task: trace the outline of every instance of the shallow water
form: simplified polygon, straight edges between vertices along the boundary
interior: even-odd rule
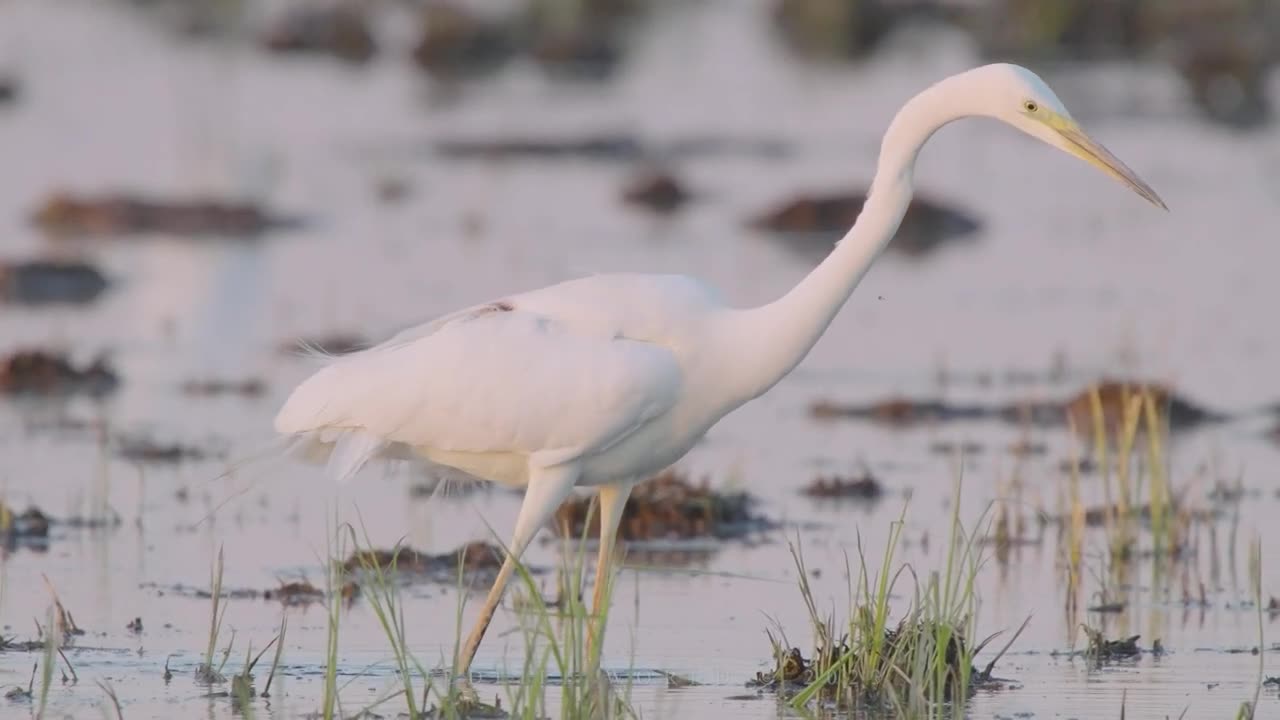
[[[51,343],[84,358],[108,350],[124,381],[109,401],[0,403],[0,482],[10,505],[33,503],[58,516],[90,513],[104,495],[122,525],[102,531],[56,529],[47,550],[11,548],[0,567],[3,634],[29,638],[48,607],[44,573],[87,634],[68,655],[81,680],[50,691],[56,713],[96,717],[104,697],[92,680],[111,679],[129,718],[232,714],[191,680],[207,635],[209,601],[155,589],[207,585],[211,557],[224,547],[227,587],[264,589],[303,575],[320,585],[333,520],[365,520],[373,543],[442,552],[512,522],[519,498],[498,492],[456,498],[409,499],[407,472],[370,470],[351,486],[329,486],[312,467],[277,459],[250,465],[223,481],[221,460],[139,468],[104,451],[90,421],[117,432],[225,448],[233,460],[270,448],[272,414],[309,365],[278,350],[290,338],[354,329],[373,337],[460,306],[590,272],[622,269],[697,274],[743,305],[772,299],[808,271],[807,260],[743,226],[746,219],[795,192],[866,184],[882,129],[905,97],[941,76],[978,63],[963,35],[931,27],[903,32],[863,65],[835,68],[793,64],[769,34],[763,2],[714,1],[673,5],[651,15],[618,77],[608,85],[551,83],[522,63],[456,94],[429,87],[405,60],[402,42],[357,70],[325,59],[268,57],[250,47],[178,39],[149,16],[116,2],[15,0],[0,7],[0,57],[23,77],[22,101],[0,109],[0,247],[7,259],[49,252],[84,253],[109,272],[116,285],[91,308],[0,309],[0,350]],[[978,422],[893,431],[859,422],[815,422],[806,411],[812,400],[865,401],[899,393],[956,399],[1063,398],[1104,373],[1159,378],[1237,419],[1178,436],[1170,451],[1174,484],[1203,506],[1215,479],[1241,476],[1250,493],[1215,528],[1197,527],[1197,555],[1167,583],[1145,562],[1134,564],[1125,614],[1068,618],[1056,532],[985,567],[979,582],[981,634],[1033,622],[996,669],[1013,687],[976,695],[972,717],[1115,717],[1124,699],[1132,717],[1230,716],[1257,685],[1258,614],[1248,604],[1247,544],[1256,536],[1264,549],[1264,594],[1278,595],[1277,446],[1263,436],[1275,419],[1255,409],[1280,400],[1280,336],[1274,329],[1280,247],[1272,237],[1280,194],[1280,145],[1274,128],[1240,136],[1203,123],[1190,108],[1174,75],[1157,66],[1119,64],[1046,69],[1045,75],[1081,122],[1147,178],[1174,210],[1166,216],[1080,164],[988,122],[961,122],[940,132],[920,159],[921,189],[979,213],[985,224],[977,239],[920,260],[884,256],[804,364],[769,394],[722,421],[680,466],[761,496],[761,512],[795,527],[752,544],[727,543],[702,562],[667,568],[635,564],[621,574],[605,652],[611,668],[675,671],[705,684],[677,691],[641,672],[631,698],[646,717],[770,717],[785,713],[772,698],[733,700],[769,657],[764,631],[775,618],[802,647],[809,637],[787,541],[799,535],[819,603],[844,611],[844,558],[861,538],[875,559],[910,490],[901,560],[924,572],[942,565],[956,459],[931,449],[939,443],[979,443],[984,451],[964,458],[961,516],[972,526],[1017,472],[1025,485],[1015,515],[1058,506],[1067,433]],[[253,196],[310,220],[304,228],[243,243],[158,238],[69,242],[43,237],[26,218],[55,189]],[[617,201],[631,164],[587,161],[448,162],[430,153],[432,140],[507,134],[568,136],[625,131],[657,145],[703,136],[779,142],[789,151],[777,157],[730,153],[674,159],[673,166],[704,197],[671,219],[656,219]],[[281,690],[254,706],[273,717],[296,717],[319,707],[327,623],[323,606],[291,609]],[[392,684],[389,648],[365,602],[342,614],[340,659],[348,711],[374,701]],[[406,605],[412,649],[429,665],[452,651],[457,597],[452,588],[412,587]],[[1052,653],[1080,646],[1077,619],[1167,647],[1168,653],[1101,668]],[[890,496],[873,505],[811,501],[796,492],[817,473],[852,472],[864,462],[889,486]],[[225,626],[236,631],[237,653],[270,640],[281,618],[276,601],[231,600]],[[262,377],[264,398],[189,399],[178,390],[185,379]],[[521,649],[509,615],[499,615],[477,663],[491,669],[518,662]],[[26,685],[34,654],[0,652],[0,685]],[[1098,587],[1105,537],[1088,535],[1082,607]],[[408,181],[412,195],[400,205],[380,204],[372,187],[387,175]],[[1209,608],[1183,608],[1183,577],[1207,585]],[[1049,452],[1019,460],[1003,450],[1027,432]],[[530,563],[554,565],[554,544],[533,547]],[[1097,477],[1083,480],[1086,505],[1102,501]],[[144,619],[141,637],[124,630],[134,616]],[[1274,689],[1260,701],[1280,715]],[[1010,372],[1046,379],[1010,383]],[[1278,626],[1264,618],[1267,647]],[[176,676],[161,680],[166,656]]]

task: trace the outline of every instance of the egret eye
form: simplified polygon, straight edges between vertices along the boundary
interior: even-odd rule
[[[1033,113],[1037,111],[1038,107],[1037,103],[1031,100],[1028,100],[1023,102],[1023,107],[1026,112]]]

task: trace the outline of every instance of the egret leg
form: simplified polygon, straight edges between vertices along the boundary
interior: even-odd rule
[[[469,671],[471,663],[503,595],[505,587],[520,558],[537,531],[548,522],[561,503],[568,497],[578,478],[579,471],[576,465],[560,465],[550,468],[537,468],[531,471],[529,483],[516,522],[512,538],[507,548],[507,555],[481,610],[480,615],[457,660],[455,675],[465,678]]]
[[[599,502],[600,524],[599,552],[594,582],[592,612],[592,622],[588,623],[588,657],[594,663],[598,661],[603,641],[605,626],[603,619],[607,613],[605,593],[610,577],[610,567],[616,544],[616,536],[626,503],[633,487],[631,483],[602,485],[598,492]]]

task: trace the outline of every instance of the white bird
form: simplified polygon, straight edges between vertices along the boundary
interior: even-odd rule
[[[897,113],[884,136],[874,181],[858,220],[818,267],[779,300],[754,308],[733,308],[705,283],[681,275],[605,274],[578,279],[467,308],[405,331],[370,349],[333,359],[294,390],[275,420],[276,429],[304,444],[329,451],[329,473],[346,480],[374,457],[417,457],[525,491],[503,565],[454,669],[465,677],[514,567],[533,537],[577,485],[598,488],[601,525],[593,610],[598,616],[618,525],[632,486],[678,461],[723,416],[770,389],[806,356],[899,226],[913,193],[913,170],[919,149],[942,126],[970,115],[994,118],[1095,165],[1159,207],[1167,209],[1155,192],[1123,163],[1082,131],[1052,90],[1035,73],[1015,65],[993,63],[944,79],[915,96]],[[590,643],[598,651],[601,630]]]

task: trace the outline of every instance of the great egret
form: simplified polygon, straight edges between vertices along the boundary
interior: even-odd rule
[[[990,116],[1096,166],[1159,207],[1167,209],[1154,190],[1079,127],[1050,88],[1032,71],[1010,64],[992,64],[944,79],[912,98],[898,113],[885,133],[873,186],[857,221],[826,259],[781,299],[753,309],[733,308],[703,282],[680,275],[612,274],[582,278],[467,308],[405,331],[376,347],[333,359],[295,390],[275,420],[277,430],[308,446],[329,452],[328,471],[339,479],[349,478],[374,456],[418,457],[526,491],[503,564],[454,670],[465,676],[515,565],[533,537],[576,486],[598,487],[601,530],[592,609],[598,616],[618,525],[632,486],[677,461],[723,416],[771,388],[806,356],[896,230],[912,197],[914,163],[923,144],[942,126],[966,116]]]

